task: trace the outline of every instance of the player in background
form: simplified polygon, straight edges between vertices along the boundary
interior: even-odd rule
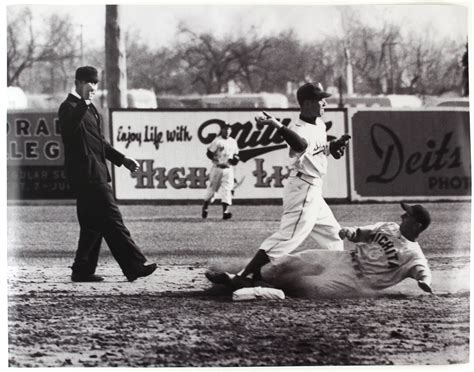
[[[325,123],[322,118],[326,104],[325,98],[331,95],[324,91],[321,83],[306,83],[297,89],[297,99],[300,106],[300,114],[298,119],[286,127],[275,118],[264,112],[262,116],[256,119],[257,126],[270,125],[277,129],[289,146],[290,174],[285,184],[283,194],[283,212],[279,230],[265,240],[261,245],[256,254],[244,269],[236,275],[223,272],[216,272],[208,271],[205,276],[212,282],[218,284],[224,284],[230,281],[243,281],[248,283],[247,276],[252,275],[252,281],[261,281],[261,268],[268,263],[276,264],[290,254],[310,235],[315,240],[317,249],[343,250],[343,242],[339,235],[340,226],[322,196],[322,182],[327,169],[327,157],[331,155],[338,160],[342,156],[350,136],[344,135],[337,140],[328,142]]]
[[[229,208],[232,203],[232,193],[234,186],[234,172],[233,167],[239,162],[239,149],[236,140],[230,136],[231,128],[229,123],[222,124],[220,133],[208,147],[206,156],[213,162],[209,175],[209,183],[202,208],[202,218],[205,219],[208,215],[208,205],[213,202],[218,191],[221,193],[223,213],[223,220],[229,219],[233,216]]]
[[[417,240],[420,234],[430,225],[431,219],[428,211],[421,205],[409,205],[402,202],[401,206],[405,212],[401,217],[400,225],[393,222],[379,222],[369,226],[355,227],[343,227],[339,233],[340,237],[355,243],[348,251],[333,251],[307,250],[291,256],[287,261],[279,266],[272,267],[265,273],[272,285],[282,289],[296,292],[300,291],[320,297],[353,296],[372,293],[379,290],[394,286],[406,278],[412,278],[416,280],[419,287],[425,292],[432,293],[432,275],[424,254]]]

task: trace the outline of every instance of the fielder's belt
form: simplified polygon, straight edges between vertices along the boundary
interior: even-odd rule
[[[316,178],[310,176],[298,171],[292,171],[292,175],[312,185],[315,185],[315,182]]]
[[[225,164],[218,164],[215,166],[219,167],[217,168],[226,169],[230,167],[229,165]]]

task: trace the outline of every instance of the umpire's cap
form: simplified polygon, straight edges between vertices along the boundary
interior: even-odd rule
[[[77,68],[75,75],[75,79],[81,81],[94,83],[98,83],[99,79],[98,77],[98,73],[97,69],[91,66],[84,66]]]
[[[422,231],[426,229],[430,224],[431,222],[431,218],[429,213],[423,206],[419,205],[411,205],[411,206],[403,202],[401,202],[401,207],[406,211],[408,215],[412,216],[419,223],[420,223]]]
[[[305,84],[298,88],[297,93],[297,99],[300,104],[307,99],[311,99],[315,98],[320,99],[326,98],[331,96],[331,93],[325,92],[321,83],[310,82]]]

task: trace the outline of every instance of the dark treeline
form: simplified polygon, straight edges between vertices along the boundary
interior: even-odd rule
[[[439,95],[449,91],[461,93],[466,91],[465,83],[467,68],[466,40],[440,39],[432,29],[419,34],[403,33],[400,25],[387,22],[377,28],[364,25],[354,13],[341,13],[344,28],[342,36],[329,36],[317,42],[302,42],[292,30],[285,30],[272,36],[261,36],[256,27],[249,28],[244,35],[233,34],[219,39],[211,33],[197,33],[182,23],[169,46],[153,48],[141,39],[139,32],[126,32],[127,71],[128,87],[151,89],[158,95],[205,94],[226,92],[230,81],[242,92],[273,92],[286,93],[297,84],[306,80],[320,80],[325,86],[336,85],[341,76],[344,91],[346,87],[346,69],[348,62],[352,67],[354,92],[361,94],[400,94]],[[18,11],[8,11],[7,38],[7,84],[21,87],[28,92],[52,94],[70,89],[72,71],[81,63],[95,65],[102,69],[105,60],[103,47],[81,46],[80,33],[69,17],[54,14],[41,21],[41,32],[35,32],[33,28],[33,18],[28,6]]]

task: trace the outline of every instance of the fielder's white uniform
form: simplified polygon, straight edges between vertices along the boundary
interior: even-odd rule
[[[300,119],[290,123],[289,128],[305,139],[308,145],[304,153],[297,153],[290,148],[290,175],[286,182],[283,192],[283,213],[279,230],[264,241],[259,248],[265,251],[272,263],[277,263],[280,259],[293,251],[310,235],[315,241],[318,249],[343,250],[343,243],[338,234],[340,226],[322,196],[322,182],[327,169],[327,157],[329,153],[329,144],[327,140],[326,126],[322,118],[317,118],[315,124],[308,123]]]
[[[432,280],[431,272],[426,259],[418,243],[409,240],[402,235],[398,224],[391,222],[380,222],[373,225],[358,228],[366,232],[363,241],[356,243],[351,251],[334,252],[318,250],[307,250],[289,257],[283,267],[273,269],[281,271],[276,275],[280,276],[286,273],[295,273],[294,285],[312,286],[318,295],[325,296],[352,295],[361,294],[390,287],[409,277],[419,280],[422,279],[430,285]],[[357,228],[350,228],[355,232]]]
[[[240,152],[236,140],[232,136],[225,139],[219,135],[207,148],[210,152],[214,153],[213,164],[210,170],[209,179],[209,183],[204,200],[208,201],[214,198],[219,189],[221,193],[222,202],[231,205],[232,203],[232,190],[234,186],[234,174],[233,167],[228,161]]]

